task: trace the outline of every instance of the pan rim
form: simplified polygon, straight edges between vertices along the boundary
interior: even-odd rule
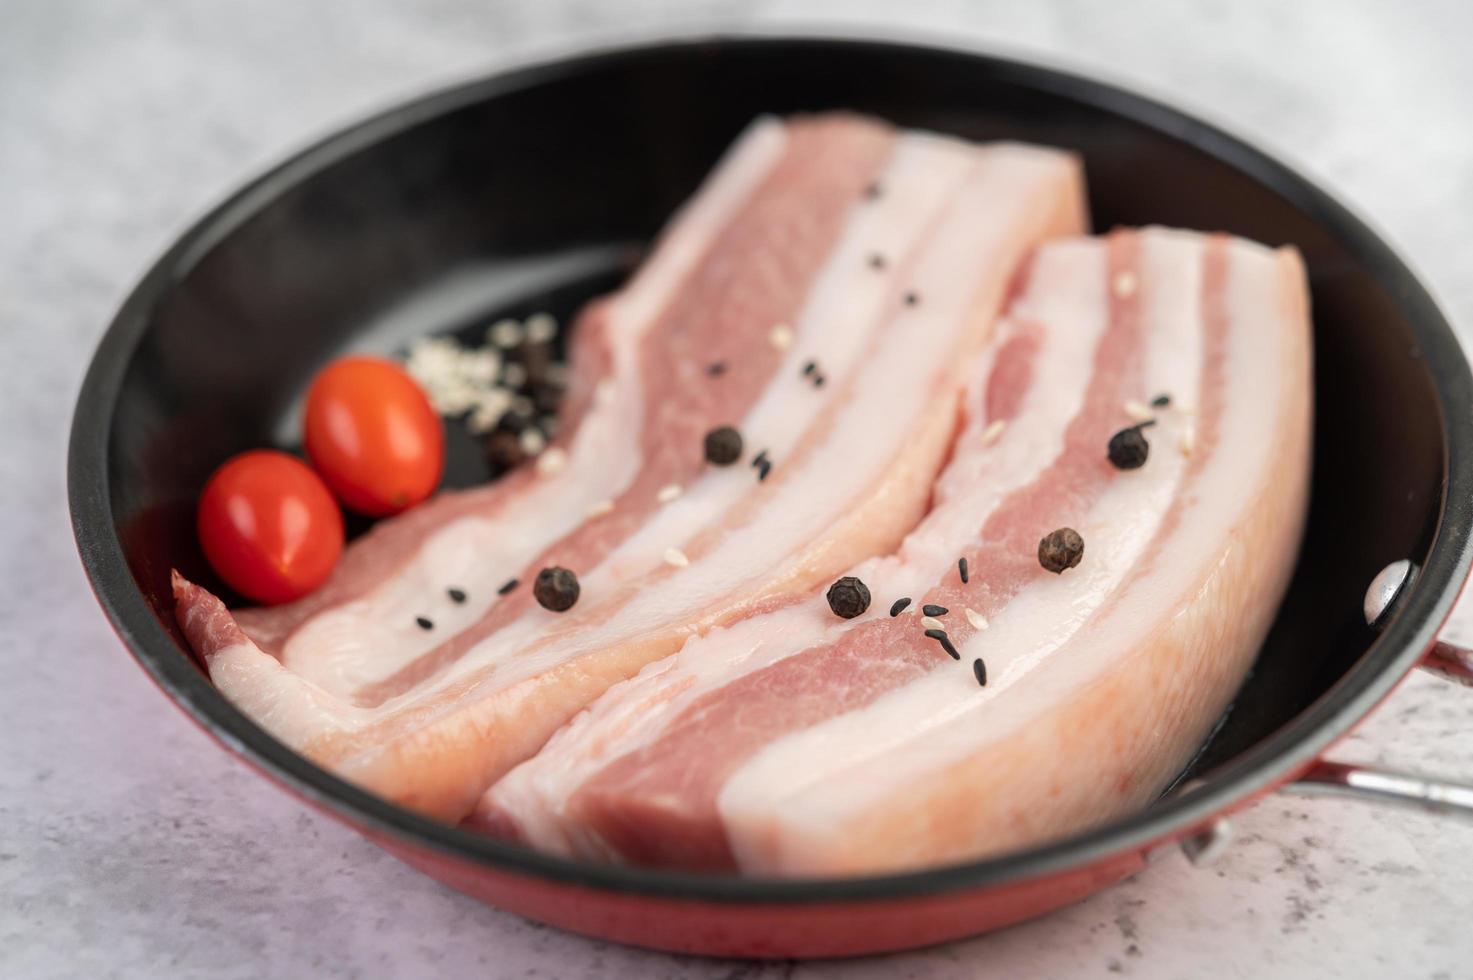
[[[94,353],[76,402],[68,453],[68,498],[80,558],[98,601],[124,645],[166,695],[228,749],[311,803],[382,841],[471,863],[485,870],[606,892],[666,899],[762,906],[866,902],[951,894],[1058,874],[1174,839],[1303,771],[1375,706],[1431,647],[1473,562],[1473,453],[1448,420],[1473,414],[1473,377],[1450,325],[1426,289],[1383,238],[1315,183],[1246,142],[1191,113],[1094,77],[934,39],[903,41],[855,32],[813,34],[755,29],[594,44],[566,57],[536,61],[430,92],[335,131],[253,178],[193,223],[149,269],[122,304]],[[149,313],[177,276],[276,194],[361,148],[466,105],[541,84],[550,79],[683,51],[732,46],[778,50],[863,48],[977,62],[997,77],[1071,99],[1189,143],[1287,198],[1346,245],[1395,295],[1415,330],[1436,389],[1444,449],[1444,480],[1433,539],[1422,569],[1395,617],[1353,668],[1299,716],[1225,765],[1212,781],[1087,833],[1013,854],[908,872],[849,878],[774,879],[708,875],[579,863],[487,838],[418,816],[348,784],[279,743],[230,704],[180,651],[132,579],[112,517],[107,466],[108,432],[126,366],[149,324]]]

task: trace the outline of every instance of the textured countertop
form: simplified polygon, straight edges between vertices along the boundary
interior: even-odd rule
[[[1473,6],[1448,3],[1141,4],[927,2],[487,2],[476,0],[198,4],[152,0],[6,0],[0,13],[0,347],[8,374],[0,389],[1,471],[9,502],[0,512],[0,659],[0,976],[579,976],[706,977],[1196,976],[1467,977],[1473,969],[1473,826],[1352,803],[1271,798],[1237,819],[1238,840],[1214,867],[1196,870],[1174,854],[1132,881],[1058,914],[990,937],[905,955],[849,963],[748,965],[658,955],[580,939],[482,906],[425,878],[272,788],[220,750],[158,695],[121,649],[92,600],[72,548],[62,487],[69,408],[92,347],[127,287],[196,213],[285,152],[384,103],[610,30],[644,32],[716,22],[903,27],[1097,72],[1195,108],[1322,178],[1389,235],[1424,274],[1454,320],[1473,326],[1473,269],[1465,243],[1473,202]],[[1335,751],[1338,757],[1473,778],[1473,693],[1417,676]]]

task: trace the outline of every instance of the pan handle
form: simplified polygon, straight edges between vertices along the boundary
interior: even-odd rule
[[[1297,780],[1282,787],[1281,792],[1302,796],[1338,796],[1403,805],[1438,813],[1457,815],[1473,818],[1473,786],[1385,769],[1321,760]],[[1418,572],[1416,564],[1403,560],[1389,564],[1373,579],[1365,595],[1363,610],[1368,625],[1379,627]],[[1465,684],[1473,684],[1473,651],[1439,639],[1424,658],[1420,666],[1445,678]]]
[[[1366,592],[1363,603],[1363,612],[1368,625],[1379,629],[1406,588],[1415,578],[1419,568],[1410,560],[1400,560],[1387,565],[1372,581]],[[1473,686],[1473,651],[1439,639],[1425,656],[1420,666],[1447,679]]]
[[[1401,806],[1473,820],[1473,785],[1380,768],[1319,759],[1297,779],[1279,787],[1277,792],[1300,797],[1340,797]],[[1363,610],[1367,625],[1379,629],[1418,571],[1416,564],[1404,559],[1387,565],[1372,581],[1365,594]],[[1442,677],[1466,685],[1473,685],[1473,651],[1439,639],[1424,657],[1419,666]],[[1195,866],[1209,863],[1226,850],[1234,834],[1228,819],[1220,817],[1180,841],[1182,851]]]
[[[1333,796],[1400,805],[1435,813],[1473,819],[1473,786],[1384,769],[1321,760],[1297,780],[1280,787],[1279,792],[1290,795],[1310,797]]]

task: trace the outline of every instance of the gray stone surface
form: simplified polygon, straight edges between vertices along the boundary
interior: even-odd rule
[[[576,938],[476,904],[420,876],[263,783],[165,703],[123,653],[93,603],[72,550],[61,488],[68,411],[92,346],[127,286],[193,215],[251,173],[330,128],[408,94],[610,31],[639,32],[703,23],[832,24],[936,34],[1096,71],[1194,107],[1302,165],[1367,213],[1422,270],[1455,319],[1473,326],[1473,270],[1464,240],[1473,204],[1473,7],[1452,3],[1093,3],[841,2],[491,2],[470,0],[189,3],[142,0],[0,0],[0,326],[3,507],[0,526],[0,976],[634,976],[663,977],[1240,976],[1469,977],[1473,827],[1353,804],[1268,799],[1239,818],[1240,841],[1213,870],[1195,870],[1173,855],[1135,880],[1061,913],[998,935],[907,955],[842,964],[750,966],[649,954]],[[1342,757],[1473,777],[1473,693],[1415,677],[1336,751]]]

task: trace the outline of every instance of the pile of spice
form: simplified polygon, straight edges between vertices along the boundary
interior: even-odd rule
[[[504,471],[543,453],[556,429],[556,413],[568,376],[556,342],[560,326],[549,313],[537,313],[522,321],[505,317],[488,326],[481,346],[468,346],[449,336],[424,337],[409,345],[404,367],[424,389],[436,411],[445,417],[460,418],[469,433],[486,436],[487,455],[496,471]]]

